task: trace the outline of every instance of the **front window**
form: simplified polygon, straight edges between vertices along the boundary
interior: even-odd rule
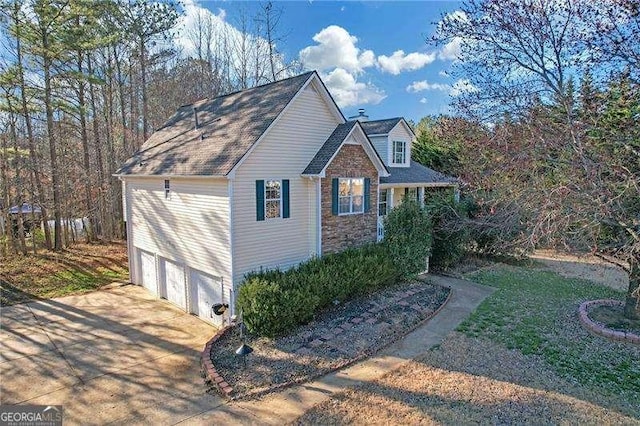
[[[416,188],[409,188],[407,195],[407,199],[409,200],[413,200],[417,202],[419,202],[418,193],[418,189]]]
[[[269,219],[272,218],[277,218],[281,217],[282,194],[281,187],[281,180],[266,180],[265,183],[265,218]]]
[[[388,205],[387,194],[387,190],[381,190],[379,196],[379,213],[378,211],[379,216],[383,216],[387,214]]]
[[[393,141],[393,164],[404,164],[406,161],[406,142],[402,141]]]
[[[364,209],[364,178],[339,178],[339,214],[363,213]]]

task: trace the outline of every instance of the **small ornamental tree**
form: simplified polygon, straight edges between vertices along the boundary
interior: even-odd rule
[[[432,240],[432,224],[428,213],[413,200],[405,199],[401,204],[393,209],[384,219],[384,226],[385,232],[384,243],[400,276],[405,279],[411,278],[426,269],[427,259],[431,252]]]

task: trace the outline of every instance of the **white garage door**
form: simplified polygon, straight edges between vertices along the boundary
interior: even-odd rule
[[[151,253],[138,249],[140,256],[140,261],[141,275],[142,285],[155,295],[157,295],[158,292],[155,256]]]
[[[197,315],[204,320],[218,325],[222,325],[222,316],[218,316],[212,313],[211,307],[215,304],[223,302],[222,293],[222,279],[197,270],[191,270],[190,274],[191,296],[191,312]]]
[[[169,301],[186,310],[186,287],[184,270],[183,266],[168,260],[164,259],[162,260],[164,267],[163,294]]]

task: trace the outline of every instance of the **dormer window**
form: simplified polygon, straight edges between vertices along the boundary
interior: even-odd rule
[[[403,141],[393,141],[393,164],[405,164],[406,162],[407,146],[406,148],[407,142]]]

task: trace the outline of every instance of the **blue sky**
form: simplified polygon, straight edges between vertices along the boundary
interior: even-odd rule
[[[283,11],[278,31],[286,35],[286,41],[277,45],[287,60],[300,60],[307,69],[317,69],[346,116],[355,114],[360,107],[365,108],[371,119],[400,116],[417,121],[425,115],[447,113],[450,96],[468,88],[464,80],[455,80],[446,74],[456,57],[458,51],[455,41],[446,46],[436,47],[428,45],[425,40],[437,29],[434,23],[440,21],[442,14],[455,13],[459,2],[449,1],[347,1],[343,2],[325,1],[289,1],[274,3]],[[259,3],[251,2],[190,0],[185,3],[187,16],[198,9],[205,9],[238,29],[238,17],[243,9],[251,14],[259,7]]]

